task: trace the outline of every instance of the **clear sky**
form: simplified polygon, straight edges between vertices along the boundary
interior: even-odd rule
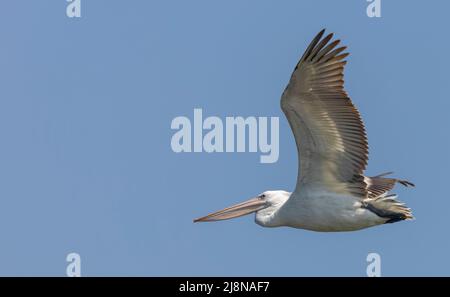
[[[367,18],[365,0],[339,1],[272,1],[266,0],[234,1],[130,1],[82,0],[82,18],[73,20],[66,16],[66,1],[39,1],[10,0],[2,2],[0,13],[0,237],[0,275],[66,275],[66,254],[75,252],[81,255],[82,275],[218,276],[365,276],[367,253],[376,252],[382,256],[382,275],[450,275],[450,258],[448,176],[450,143],[448,134],[450,101],[449,96],[450,43],[448,37],[450,1],[382,1],[382,18]],[[249,216],[230,221],[206,224],[193,224],[192,219],[271,189],[293,190],[296,181],[297,157],[293,137],[279,106],[279,98],[298,59],[313,36],[323,27],[334,33],[348,46],[351,54],[345,74],[346,89],[364,118],[370,143],[369,175],[390,171],[417,184],[415,189],[397,188],[395,192],[412,208],[417,219],[349,233],[319,233],[287,228],[261,228]],[[171,120],[178,116],[193,117],[193,108],[202,108],[205,116],[280,116],[280,155],[277,163],[260,164],[259,153],[174,153],[171,148]]]

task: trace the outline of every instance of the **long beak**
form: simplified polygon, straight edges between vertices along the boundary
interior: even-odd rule
[[[230,219],[246,215],[258,211],[268,206],[265,201],[258,198],[253,198],[249,200],[235,205],[216,212],[212,213],[200,218],[194,219],[194,222],[204,222],[224,220]]]

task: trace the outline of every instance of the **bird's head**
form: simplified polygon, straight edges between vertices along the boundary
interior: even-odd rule
[[[290,193],[285,191],[265,191],[257,196],[246,201],[207,215],[203,217],[195,219],[194,222],[207,222],[231,219],[252,213],[256,213],[255,218],[256,223],[262,226],[274,226],[278,225],[275,219],[275,215],[278,209],[288,200]]]

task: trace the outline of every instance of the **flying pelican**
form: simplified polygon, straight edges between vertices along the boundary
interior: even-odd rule
[[[344,90],[343,71],[348,53],[342,53],[347,47],[337,47],[340,40],[331,41],[334,34],[328,35],[322,39],[325,30],[321,30],[312,41],[296,66],[288,84],[281,97],[281,107],[287,118],[295,138],[299,161],[299,167],[296,187],[293,193],[282,191],[267,191],[247,201],[224,209],[194,220],[194,222],[206,222],[230,219],[255,212],[255,220],[257,224],[266,227],[286,226],[314,231],[331,232],[357,230],[383,224],[413,219],[411,210],[396,199],[396,194],[387,194],[398,183],[407,186],[415,186],[409,181],[385,177],[392,172],[369,177],[363,175],[368,159],[368,144],[365,129],[359,113]]]

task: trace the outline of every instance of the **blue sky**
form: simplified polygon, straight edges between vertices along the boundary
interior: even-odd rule
[[[382,1],[382,18],[367,18],[365,0],[339,1],[199,1],[130,1],[82,0],[82,18],[73,20],[66,17],[66,1],[4,1],[0,13],[0,138],[0,235],[0,275],[65,275],[67,253],[78,252],[82,258],[82,275],[208,276],[365,276],[367,253],[374,252],[381,254],[383,275],[450,275],[450,261],[448,177],[450,141],[446,131],[449,126],[448,74],[450,45],[448,34],[450,5],[448,1]],[[266,229],[256,225],[251,217],[210,224],[193,224],[192,219],[271,189],[292,190],[295,186],[297,157],[293,137],[279,106],[279,99],[296,62],[313,36],[324,27],[348,44],[351,55],[345,73],[346,89],[364,118],[370,143],[369,175],[389,171],[418,184],[415,189],[396,188],[396,192],[413,210],[417,220],[381,226],[352,233],[319,233],[287,228]],[[172,119],[179,116],[193,117],[193,108],[202,108],[205,116],[280,116],[280,158],[275,164],[261,164],[256,153],[174,153],[170,147]]]

